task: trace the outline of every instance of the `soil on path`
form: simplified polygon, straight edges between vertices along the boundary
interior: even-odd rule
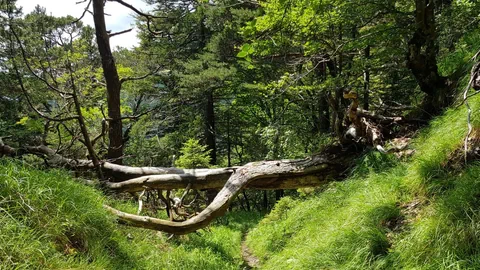
[[[243,269],[252,269],[259,268],[260,266],[260,260],[255,256],[252,253],[249,249],[246,243],[245,238],[246,240],[246,236],[245,234],[244,239],[241,244],[241,251],[242,257],[247,266],[249,266]]]

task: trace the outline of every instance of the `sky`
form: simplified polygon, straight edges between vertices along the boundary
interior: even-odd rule
[[[28,14],[38,5],[45,7],[48,14],[58,17],[69,15],[76,17],[80,17],[88,3],[75,4],[81,0],[17,0],[17,5],[23,7],[23,13]],[[112,15],[106,17],[107,30],[114,32],[125,30],[135,26],[133,12],[127,8],[115,2],[107,2],[105,8],[105,13]],[[131,48],[138,45],[139,40],[136,36],[138,30],[134,29],[133,31],[121,35],[115,36],[110,39],[111,48],[113,49],[118,46],[122,47]],[[151,6],[149,6],[141,0],[126,0],[124,1],[143,11],[147,11],[151,9]],[[87,13],[82,21],[86,24],[93,26],[93,18],[91,14]],[[92,10],[91,5],[89,10]]]

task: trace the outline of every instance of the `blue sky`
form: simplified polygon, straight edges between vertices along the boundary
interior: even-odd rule
[[[87,4],[88,3],[75,4],[81,0],[17,0],[17,4],[23,7],[24,15],[32,11],[37,4],[46,8],[48,14],[59,17],[62,16],[71,15],[79,18]],[[112,15],[110,16],[106,16],[107,29],[114,32],[128,29],[134,26],[134,18],[131,11],[117,3],[108,1],[105,7],[105,12]],[[112,37],[110,41],[112,49],[118,46],[130,48],[138,45],[139,41],[136,36],[137,32],[135,28],[134,31],[124,34],[118,36]],[[146,4],[141,0],[124,0],[128,3],[143,11],[147,11],[152,8]],[[87,13],[82,21],[87,24],[93,26],[93,16]]]

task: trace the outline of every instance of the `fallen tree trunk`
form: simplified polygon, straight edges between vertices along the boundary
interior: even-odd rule
[[[105,175],[111,177],[103,185],[114,192],[135,192],[152,189],[170,190],[175,189],[182,189],[190,184],[192,189],[200,190],[211,189],[221,189],[236,170],[243,167],[233,167],[214,169],[189,169],[154,167],[133,167],[106,162],[102,162],[101,167]],[[322,167],[320,171],[324,175],[318,175],[317,169],[312,165],[305,168],[306,175],[267,174],[249,183],[245,188],[252,189],[272,190],[279,189],[292,189],[322,185],[329,174],[334,179],[344,174],[354,159],[363,148],[358,145],[359,149],[351,146],[333,146],[317,155],[304,160],[312,161],[327,157],[331,159],[318,165],[325,166],[332,170],[328,175],[324,173],[328,171]],[[29,146],[18,150],[0,142],[0,155],[16,156],[27,153],[34,154],[45,158],[48,164],[55,167],[61,167],[74,170],[95,170],[92,161],[80,159],[80,160],[65,158],[46,146]],[[271,161],[279,164],[300,162],[302,160]],[[262,162],[245,165],[258,164]]]
[[[158,167],[136,167],[120,165],[105,161],[101,163],[101,167],[104,173],[108,176],[110,181],[115,182],[119,182],[137,178],[139,177],[153,175],[183,175],[195,178],[202,178],[202,175],[217,174],[220,172],[227,173],[223,176],[224,182],[225,182],[236,167],[220,169],[183,169],[171,167],[170,168]],[[81,171],[96,169],[92,161],[83,159],[72,159],[64,157],[56,152],[56,151],[44,145],[36,146],[27,146],[20,149],[16,149],[8,145],[5,145],[0,139],[0,156],[7,156],[11,157],[20,156],[26,154],[33,154],[44,158],[51,167],[59,167]]]
[[[119,165],[106,162],[101,167],[110,173],[119,175],[123,178],[136,177],[123,182],[106,182],[105,186],[113,191],[120,192],[125,191],[132,192],[153,189],[175,189],[188,187],[195,189],[221,189],[211,204],[197,215],[183,222],[175,222],[126,213],[107,206],[105,208],[118,217],[120,221],[132,226],[157,230],[175,234],[186,234],[205,227],[217,217],[223,215],[231,203],[244,188],[265,189],[291,189],[303,187],[319,186],[330,181],[343,179],[356,158],[361,154],[363,147],[353,144],[346,146],[332,146],[321,153],[305,159],[254,162],[238,168],[208,169],[185,170],[176,168],[158,168],[152,167],[138,168]],[[64,167],[78,169],[94,169],[93,163],[87,160],[75,160],[66,158],[59,155],[53,150],[45,146],[23,148],[27,152],[43,156],[50,162]],[[18,155],[19,151],[11,147],[7,147],[2,141],[0,149],[11,156]]]
[[[14,157],[16,154],[16,149],[13,148],[9,146],[4,144],[2,139],[0,136],[0,157],[6,156],[10,157]]]
[[[341,178],[359,155],[359,151],[353,146],[343,148],[336,146],[320,154],[307,159],[299,160],[266,161],[250,163],[234,171],[228,180],[210,205],[195,217],[182,222],[175,222],[144,216],[135,215],[123,212],[105,205],[105,207],[108,211],[116,215],[120,220],[128,225],[162,231],[175,234],[185,234],[190,233],[205,227],[212,222],[215,218],[223,215],[230,204],[242,190],[250,185],[255,186],[263,180],[270,181],[269,186],[279,180],[290,179],[299,183],[313,183],[314,180],[317,185]]]
[[[230,204],[243,189],[294,189],[304,187],[319,186],[328,182],[343,179],[368,143],[380,147],[382,133],[376,125],[396,124],[407,121],[400,117],[386,117],[361,110],[354,106],[350,106],[349,113],[351,122],[360,125],[354,129],[360,131],[354,141],[364,141],[360,144],[338,145],[331,146],[320,153],[306,159],[253,162],[241,167],[214,169],[190,169],[143,167],[131,167],[105,162],[100,167],[109,180],[103,182],[103,186],[109,190],[116,192],[135,192],[152,190],[193,189],[197,190],[214,189],[221,189],[219,193],[207,207],[197,215],[180,222],[170,221],[126,213],[105,205],[108,211],[117,216],[120,221],[128,225],[162,231],[175,234],[186,234],[205,227],[218,217],[224,214]],[[57,167],[64,167],[76,170],[91,170],[95,167],[90,160],[76,160],[63,157],[51,149],[45,146],[26,147],[19,151],[0,142],[0,154],[15,156],[21,155],[23,151],[44,157],[47,162]],[[378,123],[370,124],[366,118]],[[354,95],[353,105],[357,102]],[[366,121],[363,126],[361,121]]]
[[[217,169],[205,170],[198,172],[175,174],[151,175],[136,178],[125,181],[115,183],[109,182],[106,185],[109,189],[118,192],[137,192],[147,189],[160,189],[164,190],[175,189],[182,189],[190,184],[192,189],[200,190],[211,189],[220,189],[225,186],[226,182],[237,169],[232,168]],[[252,189],[270,190],[285,189],[293,189],[320,186],[326,181],[316,175],[290,176],[286,177],[281,175],[276,175],[272,174],[256,180],[245,186],[245,188]]]

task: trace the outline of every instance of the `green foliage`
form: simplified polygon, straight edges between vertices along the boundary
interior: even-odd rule
[[[204,168],[209,167],[210,163],[210,158],[209,154],[211,150],[207,150],[206,146],[200,144],[200,141],[195,139],[190,139],[186,142],[185,142],[181,150],[180,149],[181,154],[175,163],[177,167],[184,168]]]
[[[157,135],[152,135],[152,130],[155,130],[155,126],[151,119],[145,117],[136,122],[131,129],[130,134],[130,139],[125,150],[127,156],[126,161],[130,164],[137,166],[154,166],[167,167],[172,166],[173,159],[172,157],[179,151],[176,149],[180,148],[183,137],[179,134],[171,133],[161,137]]]
[[[159,33],[154,39],[140,20],[142,48],[114,52],[121,78],[143,76],[161,65],[161,70],[142,81],[127,81],[122,86],[121,115],[137,115],[152,109],[151,115],[124,119],[126,163],[130,165],[171,166],[175,155],[181,154],[175,165],[186,168],[209,167],[209,151],[215,148],[221,165],[242,164],[254,160],[304,157],[332,141],[333,122],[341,123],[346,104],[341,95],[342,91],[353,89],[369,95],[370,107],[378,112],[394,105],[420,105],[422,96],[404,61],[413,26],[414,1],[265,0],[257,6],[256,1],[186,1],[180,5],[174,1],[147,0],[156,5],[156,15],[170,19],[152,21],[150,27]],[[416,156],[404,163],[375,151],[361,158],[348,181],[330,184],[314,192],[303,190],[300,197],[285,197],[276,204],[275,208],[249,235],[247,242],[261,259],[265,269],[393,269],[480,268],[478,242],[480,185],[477,181],[480,165],[471,166],[460,175],[453,175],[443,166],[449,154],[460,146],[465,132],[464,109],[452,109],[433,122],[415,140]],[[259,219],[253,213],[238,213],[220,218],[210,230],[168,241],[164,235],[144,230],[116,226],[100,206],[107,198],[92,189],[75,183],[63,171],[41,172],[22,164],[0,161],[0,268],[197,269],[237,269],[241,267],[239,246],[244,232]],[[17,29],[31,67],[37,75],[64,92],[77,94],[91,138],[101,135],[106,101],[104,80],[96,46],[92,43],[95,31],[70,17],[55,18],[39,7],[22,19],[12,0],[0,4],[0,23]],[[84,157],[85,149],[79,140],[81,136],[77,122],[52,123],[29,113],[15,71],[16,66],[34,108],[51,116],[66,117],[76,114],[69,95],[60,95],[30,74],[9,31],[10,27],[0,27],[0,134],[12,136],[6,140],[22,144],[45,142],[69,158]],[[460,71],[468,74],[468,61],[479,47],[478,1],[435,1],[439,51],[438,71],[445,76]],[[215,134],[216,147],[209,150],[195,139],[206,134]],[[136,205],[111,199],[109,203],[134,213]],[[100,157],[108,142],[100,138],[94,146]],[[262,194],[248,191],[251,201],[260,202]],[[40,164],[38,157],[24,157],[27,164]],[[472,99],[476,111],[480,103]]]
[[[415,139],[416,154],[409,162],[395,161],[377,153],[369,154],[359,162],[353,176],[341,183],[331,183],[320,193],[300,199],[285,198],[276,205],[274,210],[251,231],[247,239],[248,245],[263,262],[262,269],[421,269],[475,269],[480,268],[478,238],[478,227],[480,223],[478,196],[480,191],[478,177],[480,165],[475,163],[459,175],[452,175],[444,165],[452,152],[461,146],[466,130],[466,110],[461,108],[450,110],[436,120]],[[470,102],[475,111],[480,107],[480,98],[472,98]],[[474,120],[480,116],[475,112]]]

